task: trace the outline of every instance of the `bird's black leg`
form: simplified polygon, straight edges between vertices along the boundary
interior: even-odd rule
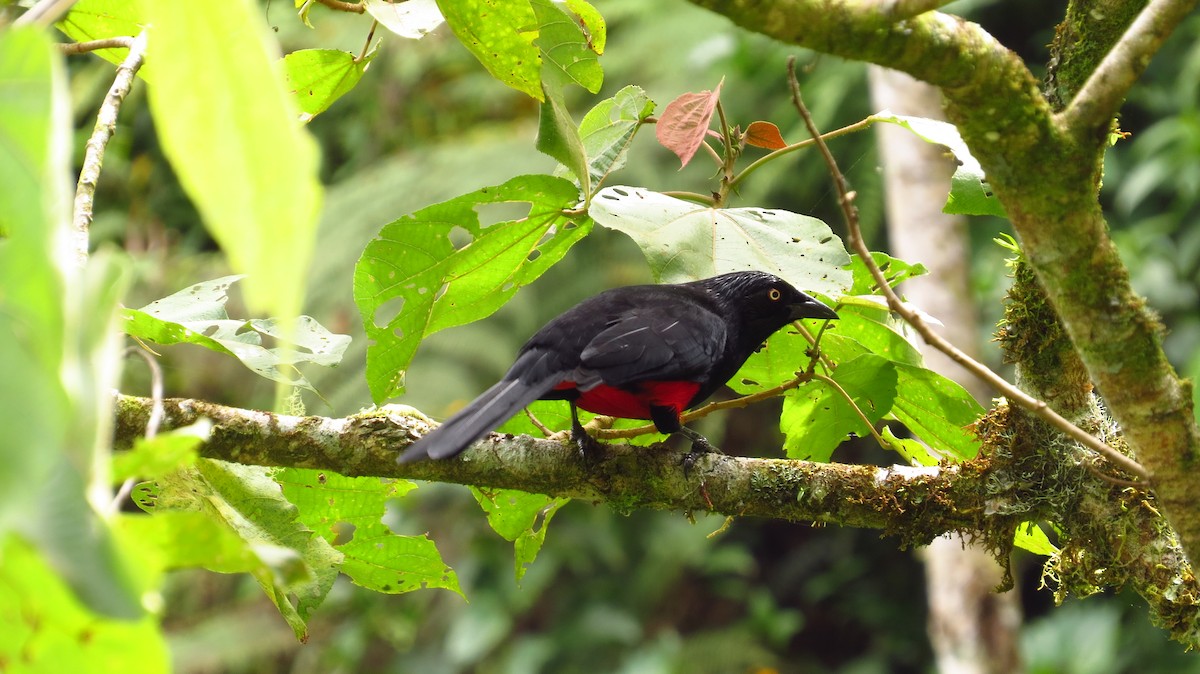
[[[568,401],[570,406],[572,421],[572,438],[576,445],[582,458],[586,461],[590,462],[594,462],[598,460],[600,456],[600,450],[598,441],[588,434],[579,420],[578,416],[577,407],[574,401]]]
[[[667,434],[678,433],[688,438],[692,444],[691,450],[683,459],[683,464],[685,476],[689,473],[698,458],[705,454],[713,453],[722,454],[720,450],[714,446],[700,433],[681,424],[678,414],[673,408],[651,406],[651,415],[657,429],[661,432]]]

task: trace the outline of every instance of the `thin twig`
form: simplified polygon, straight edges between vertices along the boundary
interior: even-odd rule
[[[83,42],[58,44],[58,49],[65,55],[70,55],[81,54],[104,49],[131,48],[135,38],[128,36],[115,37]]]
[[[1137,16],[1124,34],[1095,69],[1067,107],[1058,116],[1059,122],[1077,138],[1094,134],[1099,128],[1107,128],[1129,90],[1141,77],[1150,61],[1150,57],[1158,50],[1174,29],[1197,6],[1197,0],[1151,0]]]
[[[162,371],[156,359],[146,350],[135,347],[130,347],[125,351],[140,356],[148,366],[151,376],[151,408],[144,432],[144,436],[148,441],[156,436],[165,418],[165,410],[163,402],[163,395],[164,391]],[[121,505],[129,496],[135,484],[135,478],[129,478],[124,481],[111,502],[110,511],[114,514],[119,511]]]
[[[361,2],[350,3],[352,2],[344,2],[340,0],[316,0],[321,4],[331,9],[338,11],[349,12],[361,14],[365,12],[365,4]]]
[[[47,27],[52,25],[68,12],[71,7],[75,4],[76,0],[40,0],[13,22],[13,26],[30,25],[36,25],[42,27]]]
[[[93,218],[94,196],[102,165],[105,149],[115,130],[119,109],[132,84],[137,72],[143,64],[146,47],[146,33],[144,31],[130,42],[128,55],[118,68],[114,82],[99,110],[93,132],[86,145],[86,150],[74,202],[74,211],[70,235],[72,239],[72,249],[80,266],[86,262],[88,256],[89,230]]]
[[[795,72],[795,57],[788,59],[788,76],[794,104],[817,144],[833,178],[848,231],[849,242],[871,273],[888,302],[889,308],[904,319],[930,344],[975,375],[994,387],[1010,400],[1030,411],[1075,440],[1103,455],[1120,468],[1145,480],[1149,479],[1147,472],[1138,462],[1124,455],[1059,415],[1044,402],[1036,399],[1011,384],[984,365],[971,358],[933,331],[917,313],[905,306],[887,282],[886,278],[874,261],[863,239],[859,228],[857,210],[853,203],[854,195],[827,146],[822,139],[810,114],[803,102]]]
[[[364,45],[360,54],[354,60],[355,63],[360,63],[366,57],[377,28],[379,24],[378,20],[373,20]]]

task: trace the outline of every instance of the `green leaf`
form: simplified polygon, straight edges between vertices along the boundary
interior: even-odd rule
[[[358,83],[377,51],[372,51],[359,62],[354,55],[344,51],[325,49],[309,49],[296,51],[286,55],[283,60],[285,79],[289,93],[293,95],[299,108],[304,114],[305,121],[326,110],[335,101],[350,90]]]
[[[896,362],[899,393],[892,408],[892,415],[933,449],[957,460],[967,460],[977,456],[981,444],[968,429],[983,413],[983,409],[962,386],[933,371]]]
[[[435,0],[407,0],[403,2],[389,2],[385,0],[364,0],[364,6],[367,12],[388,30],[402,37],[419,40],[442,24],[444,20]]]
[[[781,419],[781,429],[786,436],[785,447],[789,458],[828,461],[833,451],[851,432],[861,437],[871,433],[846,399],[825,381],[813,380],[787,394]],[[869,353],[840,365],[831,376],[873,424],[889,412],[897,395],[897,365],[883,358]]]
[[[541,81],[542,58],[539,49],[532,42],[538,37],[536,16],[528,1],[500,0],[439,0],[438,6],[454,34],[494,77],[505,84],[538,100],[543,100]]]
[[[913,264],[898,259],[881,252],[871,252],[873,260],[883,273],[888,282],[889,286],[894,288],[903,281],[927,274],[928,270],[920,263]],[[850,268],[853,278],[853,283],[847,295],[875,295],[879,294],[874,277],[869,272],[861,257],[857,254],[852,254]]]
[[[133,449],[115,455],[113,459],[112,480],[118,482],[137,477],[151,479],[160,477],[194,464],[199,455],[199,449],[208,438],[213,425],[206,417],[191,425],[161,433],[152,439],[136,438]]]
[[[747,361],[727,384],[740,395],[748,395],[778,386],[793,380],[798,372],[805,371],[810,358],[805,354],[811,345],[796,329],[789,325],[773,334]],[[806,321],[810,326],[818,321]]]
[[[950,191],[943,211],[950,214],[1007,216],[1004,209],[992,191],[980,164],[972,155],[956,128],[951,124],[942,121],[894,114],[886,110],[869,117],[870,121],[896,124],[909,130],[924,140],[947,147],[958,160],[958,167],[952,177]]]
[[[0,373],[0,425],[4,431],[0,454],[0,534],[27,518],[27,513],[39,510],[35,495],[60,455],[65,451],[73,414],[61,371],[66,340],[64,282],[55,249],[56,236],[68,227],[69,114],[62,60],[44,33],[34,28],[10,28],[0,32]]]
[[[603,84],[603,71],[597,58],[597,53],[591,49],[580,25],[557,5],[547,0],[529,0],[538,22],[538,36],[534,43],[541,51],[544,67],[542,75],[544,88],[550,82],[554,83],[551,89],[558,90],[568,82],[576,83],[595,95]]]
[[[177,176],[236,271],[249,274],[244,292],[250,309],[287,319],[298,314],[313,249],[322,188],[318,180],[318,152],[314,140],[300,125],[296,111],[274,65],[279,52],[259,6],[246,0],[219,3],[142,1],[139,6],[151,28],[146,61],[153,63],[156,77],[149,89],[149,101],[159,139]]]
[[[842,268],[851,261],[842,243],[824,222],[814,218],[776,209],[747,208],[717,209],[680,200],[660,193],[633,187],[609,187],[600,191],[592,201],[589,213],[599,224],[626,233],[636,241],[646,256],[656,281],[669,282],[700,279],[727,272],[753,269],[775,273],[800,289],[837,298],[851,285],[851,273]]]
[[[306,622],[311,613],[323,600],[336,578],[344,556],[297,519],[300,512],[284,497],[280,487],[270,476],[270,469],[202,459],[195,466],[161,478],[153,484],[139,485],[134,494],[135,502],[153,514],[176,511],[203,514],[239,537],[254,561],[248,570],[277,607],[300,640],[307,639]],[[240,566],[246,559],[234,555],[231,560]]]
[[[70,589],[30,545],[13,536],[0,539],[0,635],[0,660],[10,672],[60,672],[133,671],[149,674],[170,672],[170,658],[165,639],[154,616],[147,615],[137,620],[115,620],[93,613],[77,600]]]
[[[1024,522],[1017,526],[1014,539],[1014,545],[1038,555],[1051,556],[1059,553],[1059,548],[1052,543],[1042,528],[1036,522]]]
[[[620,90],[616,95],[597,104],[586,114],[579,127],[585,155],[588,159],[591,186],[595,190],[611,173],[625,166],[628,149],[641,125],[654,111],[655,104],[647,97],[641,88],[630,85]]]
[[[545,98],[540,107],[539,126],[536,148],[555,159],[575,175],[584,194],[589,194],[591,190],[588,161],[580,134],[562,98],[561,90],[547,87],[545,91]]]
[[[275,319],[230,319],[225,309],[229,287],[242,276],[227,276],[196,284],[136,310],[124,309],[125,332],[134,338],[165,345],[183,343],[193,344],[236,357],[248,368],[266,378],[315,391],[295,366],[301,362],[330,367],[338,364],[350,342],[350,336],[331,333],[311,317],[301,316],[294,322],[290,332],[285,332]],[[273,348],[263,347],[264,335],[281,345]]]
[[[137,35],[147,26],[138,3],[125,0],[79,0],[72,5],[70,11],[55,26],[74,41],[83,42],[116,37],[132,37]],[[97,50],[91,53],[114,64],[120,64],[127,56],[129,50],[122,48]],[[151,81],[154,65],[146,62],[139,70],[138,76],[147,82]]]
[[[349,576],[354,583],[374,591],[396,594],[424,588],[443,588],[462,595],[455,572],[445,564],[433,541],[426,536],[405,536],[394,533],[381,520],[385,513],[387,500],[407,493],[417,485],[404,480],[387,480],[371,477],[350,478],[330,471],[285,468],[273,472],[288,500],[298,508],[300,520],[345,556],[340,570]]]
[[[506,540],[514,543],[515,555],[515,579],[519,583],[542,547],[549,524],[555,513],[571,500],[507,489],[488,489],[472,487],[471,491],[486,514],[490,526]]]
[[[516,177],[499,186],[489,187],[428,207],[385,226],[367,246],[355,269],[354,295],[370,341],[367,353],[367,377],[374,399],[379,402],[402,391],[404,373],[420,341],[430,333],[487,316],[507,302],[519,288],[533,281],[558,260],[591,229],[592,220],[563,215],[579,201],[578,188],[564,179],[537,175]],[[480,223],[479,210],[487,204],[529,203],[528,215],[485,226]]]
[[[589,48],[597,54],[603,54],[606,46],[606,22],[597,10],[585,0],[566,0],[565,4],[568,10],[578,17],[579,22],[585,34],[584,38]]]
[[[938,465],[939,459],[931,454],[928,449],[922,442],[909,438],[900,438],[895,435],[889,426],[884,425],[881,430],[880,434],[883,439],[912,465],[921,466],[933,466]]]
[[[826,330],[827,335],[832,334],[850,337],[867,349],[869,352],[899,363],[916,366],[923,366],[923,358],[918,348],[899,332],[907,327],[903,322],[893,318],[887,310],[876,307],[863,307],[852,305],[843,305],[838,309],[839,319],[830,323]]]
[[[232,529],[204,512],[163,511],[148,515],[121,515],[117,521],[117,528],[127,536],[154,550],[163,569],[202,568],[221,573],[237,573],[250,572],[261,566],[261,561]]]

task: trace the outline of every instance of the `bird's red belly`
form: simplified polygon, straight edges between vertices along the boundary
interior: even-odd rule
[[[688,381],[658,381],[653,380],[638,383],[627,390],[602,384],[587,391],[581,392],[575,402],[578,407],[592,413],[623,418],[648,420],[652,418],[650,407],[665,407],[673,409],[678,414],[684,410],[700,388],[700,383]],[[556,391],[575,389],[575,382],[565,381],[555,387]]]

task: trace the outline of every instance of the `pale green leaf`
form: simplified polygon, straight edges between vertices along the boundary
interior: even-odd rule
[[[625,166],[628,149],[645,119],[653,113],[655,105],[645,94],[641,88],[630,85],[618,91],[616,95],[597,104],[586,114],[579,127],[579,133],[582,138],[584,153],[588,160],[591,186],[595,190],[611,173]]]
[[[1059,553],[1059,548],[1052,543],[1042,528],[1036,522],[1024,522],[1017,526],[1014,538],[1014,546],[1018,547],[1038,555],[1051,556]]]
[[[138,3],[125,0],[79,0],[72,5],[70,11],[55,26],[74,41],[83,42],[116,37],[132,37],[138,35],[147,25]],[[96,50],[92,53],[114,64],[119,64],[129,55],[126,48]],[[138,75],[145,81],[151,81],[154,65],[146,62],[139,70]]]
[[[296,110],[274,66],[279,51],[259,4],[243,0],[218,3],[143,1],[140,5],[150,28],[147,61],[154,64],[156,77],[149,89],[149,102],[161,144],[177,176],[236,271],[249,274],[244,295],[251,310],[285,318],[298,314],[313,247],[322,188],[317,178],[318,158],[316,143],[300,124]]]
[[[445,22],[435,0],[406,0],[402,2],[389,2],[385,0],[364,0],[364,6],[367,12],[388,30],[402,37],[419,40]]]
[[[977,456],[981,444],[969,428],[985,411],[962,386],[933,371],[896,362],[899,392],[892,409],[892,415],[933,449],[955,460],[966,460]]]
[[[144,438],[137,438],[132,449],[115,455],[113,459],[112,479],[116,482],[137,477],[151,479],[162,476],[193,464],[199,455],[199,449],[209,437],[213,424],[209,419],[204,418],[191,425],[164,432],[150,439]]]
[[[896,451],[907,460],[909,464],[916,466],[933,466],[938,465],[939,459],[929,452],[928,448],[921,441],[910,438],[900,438],[895,435],[890,426],[884,425],[880,432],[881,437]]]
[[[751,269],[774,273],[802,290],[837,298],[851,285],[852,276],[844,267],[851,261],[842,243],[824,222],[807,216],[776,209],[747,208],[719,209],[688,202],[642,188],[628,187],[609,187],[600,191],[592,201],[589,213],[599,224],[626,233],[636,241],[646,256],[656,280],[666,282],[693,280],[728,272]]]
[[[552,90],[559,90],[569,82],[578,84],[592,93],[597,93],[603,82],[603,71],[597,58],[597,53],[592,50],[580,25],[558,5],[548,0],[529,0],[538,22],[538,36],[534,43],[541,51],[544,66],[543,75],[543,87],[552,86]]]
[[[229,287],[242,276],[229,276],[198,283],[136,310],[124,309],[124,329],[127,334],[142,340],[165,345],[180,343],[193,344],[236,357],[247,367],[265,378],[313,390],[307,379],[296,368],[296,364],[307,363],[330,367],[338,364],[350,342],[350,336],[331,333],[311,317],[301,316],[292,323],[290,331],[286,331],[273,319],[230,319],[225,309]],[[264,335],[280,345],[270,348],[263,346]]]
[[[951,187],[943,211],[949,214],[1006,216],[1005,210],[993,193],[981,166],[973,156],[954,125],[939,120],[899,115],[886,110],[868,117],[872,121],[896,124],[907,129],[928,142],[943,145],[950,150],[958,161],[958,166],[951,180]]]
[[[872,259],[882,272],[887,280],[889,285],[894,288],[905,280],[927,274],[928,270],[920,263],[912,264],[898,259],[881,252],[871,252]],[[853,254],[850,267],[853,278],[853,284],[846,294],[853,295],[871,295],[878,294],[878,290],[875,280],[858,254]]]
[[[585,0],[566,0],[565,4],[568,10],[578,17],[581,26],[584,30],[588,47],[597,54],[603,54],[606,44],[606,35],[607,29],[606,22],[597,10]]]
[[[591,191],[588,161],[580,134],[562,98],[561,90],[547,87],[545,91],[545,98],[540,106],[539,127],[536,148],[555,159],[575,175],[581,190],[585,195]]]

